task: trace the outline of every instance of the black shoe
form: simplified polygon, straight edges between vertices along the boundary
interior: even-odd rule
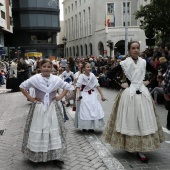
[[[62,160],[53,160],[53,162],[59,164],[57,163],[61,164],[64,164],[64,161]]]
[[[82,129],[83,132],[87,132],[87,130],[86,129]]]
[[[70,105],[70,103],[68,103],[67,102],[66,107],[69,107]]]
[[[90,129],[87,131],[91,132],[94,132],[94,129]]]
[[[169,130],[170,130],[170,126],[168,125],[165,127]]]

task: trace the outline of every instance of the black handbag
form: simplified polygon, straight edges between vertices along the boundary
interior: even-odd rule
[[[166,110],[170,110],[170,101],[165,100],[165,106]]]

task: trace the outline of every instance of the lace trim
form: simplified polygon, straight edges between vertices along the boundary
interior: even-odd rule
[[[145,64],[144,68],[142,68],[143,75],[142,76],[142,80],[141,84],[138,88],[140,88],[139,91],[143,93],[141,94],[144,94],[146,98],[150,99],[149,95],[145,93],[145,90],[142,90],[143,83],[144,77],[145,79],[146,65],[146,61]],[[127,68],[123,62],[120,62],[120,64],[122,68],[122,70],[123,70],[125,75],[129,80],[131,83],[131,79],[128,72],[126,71],[127,69],[125,68]],[[133,97],[135,93],[135,91],[133,92],[134,91],[130,91],[131,98],[132,97]],[[140,57],[138,58],[139,62],[143,62],[141,58]],[[141,85],[141,88],[140,87]]]
[[[131,80],[127,72],[126,71],[125,67],[124,67],[123,63],[120,62],[120,64],[123,70],[126,77],[131,81]]]

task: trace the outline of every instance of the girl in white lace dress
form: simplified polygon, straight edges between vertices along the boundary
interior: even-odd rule
[[[164,137],[162,129],[159,122],[151,96],[148,90],[145,86],[148,82],[144,81],[146,68],[146,61],[138,56],[139,54],[140,46],[139,42],[130,42],[128,48],[130,57],[127,58],[119,63],[121,64],[117,66],[110,71],[112,75],[120,71],[124,72],[126,77],[127,83],[122,84],[122,88],[124,88],[118,95],[115,100],[112,112],[109,119],[105,130],[104,135],[105,140],[113,146],[122,149],[124,149],[129,152],[137,152],[139,157],[142,162],[148,162],[148,158],[142,153],[145,152],[152,151],[159,147],[160,147],[160,143],[164,141]]]
[[[106,100],[99,86],[98,80],[97,79],[93,73],[91,73],[91,65],[88,63],[83,63],[83,69],[84,73],[80,74],[77,81],[76,86],[76,101],[77,99],[76,112],[75,119],[74,123],[75,127],[84,131],[88,130],[93,131],[96,129],[101,129],[104,125],[104,112],[99,101],[98,102],[97,94],[95,91],[96,88],[101,96],[101,100],[104,101]]]

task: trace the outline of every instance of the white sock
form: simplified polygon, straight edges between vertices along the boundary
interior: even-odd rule
[[[144,154],[142,152],[138,152],[139,156],[142,158],[146,158]]]

